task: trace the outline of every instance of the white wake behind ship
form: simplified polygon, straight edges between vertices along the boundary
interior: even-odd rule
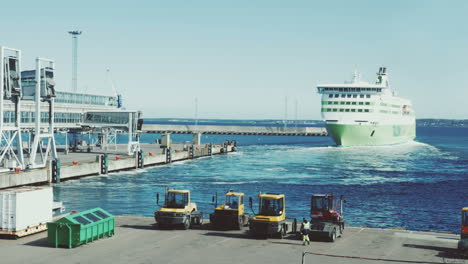
[[[321,95],[321,109],[322,119],[325,121],[328,134],[332,137],[336,144],[340,146],[356,146],[383,145],[398,144],[410,141],[415,138],[415,114],[410,100],[396,96],[396,92],[389,85],[387,72],[385,67],[380,67],[375,84],[360,81],[359,74],[355,73],[352,82],[341,84],[320,84],[316,87]]]

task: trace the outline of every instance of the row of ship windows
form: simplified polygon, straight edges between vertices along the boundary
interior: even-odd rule
[[[374,105],[374,103],[372,102],[360,102],[342,101],[322,101],[322,104],[325,105]]]
[[[336,87],[330,88],[320,87],[317,89],[321,92],[326,91],[330,91],[349,92],[382,92],[382,88],[362,88],[358,87],[346,88],[340,88]]]
[[[78,123],[82,122],[82,113],[54,113],[54,122],[59,123]],[[36,115],[35,112],[21,112],[20,116],[21,120],[21,123],[31,123],[35,122]],[[4,114],[3,122],[8,123],[14,123],[16,120],[15,112],[11,111],[5,111]],[[41,122],[46,124],[49,120],[49,112],[41,112]]]
[[[358,94],[329,94],[328,97],[331,98],[340,98],[338,97],[345,98],[358,98]],[[371,95],[369,94],[359,94],[359,98],[371,98]]]
[[[374,111],[371,109],[354,109],[344,108],[346,109],[340,108],[322,108],[321,111],[324,112],[353,112],[366,113],[370,113]],[[397,111],[394,111],[380,110],[380,113],[391,114],[398,114],[401,112]]]
[[[359,112],[370,113],[374,111],[371,109],[353,109],[345,108],[347,109],[339,108],[322,108],[321,111],[324,112]]]
[[[394,111],[380,110],[380,113],[391,114],[398,114],[401,112],[397,111]]]
[[[380,103],[380,106],[386,106],[396,108],[401,108],[401,106],[399,105],[392,104]]]
[[[372,102],[361,102],[343,101],[322,101],[322,104],[325,105],[374,105],[374,103]],[[380,103],[380,107],[381,106],[396,108],[401,108],[401,106],[392,104]]]

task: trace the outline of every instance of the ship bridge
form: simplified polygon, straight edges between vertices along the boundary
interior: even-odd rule
[[[361,93],[370,94],[375,94],[385,92],[389,86],[387,73],[385,67],[380,67],[375,84],[370,83],[361,81],[359,73],[355,72],[353,76],[353,80],[351,82],[342,84],[321,84],[317,85],[317,91],[321,94],[353,93],[359,94]]]
[[[347,93],[381,93],[383,89],[387,88],[380,85],[374,85],[370,84],[362,85],[358,85],[352,84],[348,85],[344,84],[327,84],[323,85],[319,85],[317,88],[319,93],[342,93],[340,92]]]

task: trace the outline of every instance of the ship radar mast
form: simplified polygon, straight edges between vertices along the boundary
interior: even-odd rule
[[[358,71],[356,69],[353,74],[352,84],[353,83],[360,83],[360,75]]]

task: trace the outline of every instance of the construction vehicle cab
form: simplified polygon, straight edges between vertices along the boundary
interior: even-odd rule
[[[342,214],[343,212],[343,207],[344,199],[341,195],[339,200],[334,199],[333,194],[316,194],[311,196],[311,205],[310,214],[312,222],[311,223],[311,231],[309,237],[313,239],[327,238],[330,242],[334,242],[336,238],[341,236],[344,231],[345,222]]]
[[[297,228],[297,223],[296,219],[286,219],[286,211],[285,194],[275,194],[267,193],[265,194],[259,194],[259,210],[257,215],[249,221],[249,226],[250,232],[254,237],[263,236],[271,236],[276,235],[280,238],[282,238],[287,234],[291,232],[295,233]],[[253,212],[252,200],[250,197],[250,206]]]
[[[463,209],[462,207],[461,224],[461,235],[460,239],[458,243],[458,249],[463,253],[468,255],[468,207],[464,207]]]
[[[216,228],[234,228],[240,230],[247,224],[249,219],[249,214],[244,213],[244,193],[236,192],[232,190],[225,193],[225,203],[217,207],[217,195],[213,197],[213,202],[215,202],[215,210],[213,214],[210,214],[210,223]]]
[[[163,228],[180,225],[185,229],[189,228],[195,224],[201,225],[203,220],[203,216],[201,212],[198,211],[196,203],[190,203],[190,191],[186,190],[176,190],[166,189],[165,196],[165,200],[163,206],[159,210],[155,212],[155,219],[159,227]],[[156,196],[157,203],[159,206],[159,192]]]

